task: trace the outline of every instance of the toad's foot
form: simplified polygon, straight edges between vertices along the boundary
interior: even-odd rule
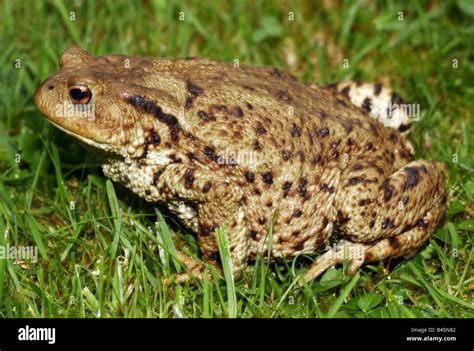
[[[412,121],[415,117],[419,117],[416,113],[416,105],[408,104],[395,92],[388,88],[384,87],[379,83],[374,83],[362,82],[357,80],[328,85],[327,88],[334,89],[349,99],[355,106],[359,107],[373,118],[378,120],[387,127],[398,129],[401,133],[405,132],[410,128]]]
[[[204,276],[204,267],[202,263],[198,260],[180,251],[177,251],[177,257],[181,264],[183,264],[186,270],[186,272],[177,273],[177,274],[170,277],[167,277],[164,281],[165,286],[169,287],[171,283],[174,282],[178,284],[184,284],[193,279],[197,279],[201,280]]]

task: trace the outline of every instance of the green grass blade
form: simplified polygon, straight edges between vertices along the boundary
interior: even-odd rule
[[[217,241],[219,249],[220,256],[222,264],[227,288],[228,307],[228,318],[236,318],[237,314],[237,308],[236,292],[235,288],[233,271],[232,267],[231,256],[228,239],[227,232],[224,228],[219,228],[216,233]]]

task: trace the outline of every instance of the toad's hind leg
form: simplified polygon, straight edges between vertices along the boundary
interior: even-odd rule
[[[318,258],[304,276],[304,279],[308,282],[312,280],[321,274],[329,268],[342,264],[346,259],[348,263],[348,274],[352,275],[356,273],[359,267],[366,263],[383,260],[388,258],[405,257],[412,257],[416,252],[429,238],[429,232],[434,229],[435,219],[441,217],[443,209],[437,204],[415,227],[397,236],[392,237],[380,240],[370,244],[355,243],[350,241],[342,240],[332,249],[328,251]]]
[[[341,177],[341,189],[337,196],[335,203],[338,213],[338,220],[337,227],[350,242],[343,242],[338,246],[322,255],[313,265],[305,276],[305,280],[312,280],[329,267],[342,263],[344,259],[345,248],[349,249],[349,272],[353,273],[362,263],[381,260],[391,257],[408,256],[412,254],[428,239],[430,231],[434,230],[441,220],[445,209],[446,199],[443,170],[439,164],[422,160],[418,160],[407,165],[385,179],[376,180],[376,174],[377,170],[371,162],[364,163],[360,162],[353,167],[349,167]]]

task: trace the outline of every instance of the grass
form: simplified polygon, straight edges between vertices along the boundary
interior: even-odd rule
[[[474,317],[473,299],[474,163],[473,159],[474,43],[474,8],[469,0],[394,2],[340,1],[319,3],[283,1],[277,3],[257,1],[181,5],[177,2],[149,1],[144,4],[125,1],[51,1],[21,2],[6,0],[0,6],[0,234],[0,245],[29,245],[38,247],[39,262],[0,260],[0,317],[371,317]],[[327,271],[320,279],[300,287],[295,280],[309,268],[305,258],[271,264],[262,256],[237,279],[218,279],[211,267],[212,280],[166,287],[162,281],[182,269],[174,258],[174,244],[199,258],[196,240],[165,213],[158,215],[154,208],[104,178],[97,159],[74,140],[48,124],[35,107],[32,96],[39,83],[57,69],[59,54],[72,42],[98,55],[110,52],[157,56],[200,56],[249,64],[277,66],[309,83],[327,83],[352,78],[381,82],[392,87],[408,100],[421,105],[421,118],[410,132],[417,156],[445,162],[449,175],[450,206],[445,219],[428,244],[411,260],[367,265],[354,277],[347,276],[343,267]]]

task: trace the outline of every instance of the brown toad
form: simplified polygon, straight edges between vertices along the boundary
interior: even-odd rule
[[[239,66],[203,59],[161,59],[114,55],[95,57],[74,46],[61,56],[61,69],[43,83],[36,93],[35,100],[40,110],[54,125],[104,154],[103,172],[148,201],[164,204],[195,232],[205,261],[220,264],[215,235],[217,227],[226,227],[235,271],[267,249],[271,239],[271,257],[278,258],[316,252],[327,246],[331,235],[336,232],[345,239],[317,259],[304,277],[309,281],[348,256],[350,273],[354,273],[361,264],[393,257],[413,255],[439,223],[444,213],[446,202],[443,171],[440,164],[423,160],[412,161],[412,148],[401,134],[409,125],[409,118],[402,112],[390,114],[387,103],[401,103],[399,96],[378,84],[348,83],[324,87],[308,86],[274,68]],[[267,229],[275,213],[272,235],[267,238]]]

